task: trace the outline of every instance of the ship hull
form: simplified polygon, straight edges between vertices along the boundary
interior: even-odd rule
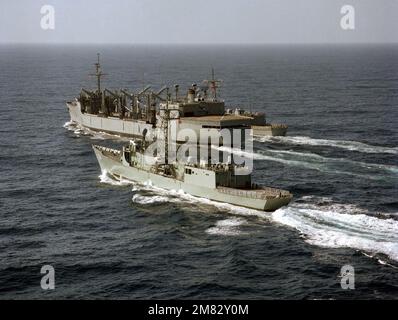
[[[148,124],[144,121],[129,119],[128,120],[115,117],[104,117],[94,114],[82,113],[80,104],[77,100],[73,102],[68,102],[67,106],[70,116],[72,122],[84,128],[87,128],[91,130],[128,137],[138,138],[142,138],[144,133],[145,133],[147,140],[152,140],[157,134],[156,129],[150,124]],[[258,126],[251,126],[254,136],[285,136],[287,131],[287,126],[270,125]]]
[[[260,126],[254,126],[254,124],[251,128],[253,131],[253,135],[256,136],[286,136],[287,130],[287,126],[283,125],[276,125],[268,124],[270,125]]]
[[[291,198],[256,199],[235,195],[227,194],[217,189],[219,188],[210,188],[188,184],[182,181],[168,177],[142,170],[129,166],[124,165],[121,161],[117,161],[113,158],[106,156],[98,149],[94,147],[94,150],[102,172],[106,172],[118,180],[122,179],[149,185],[168,190],[181,190],[191,195],[219,202],[228,203],[239,206],[265,211],[274,211],[279,208],[286,205],[290,202]]]
[[[148,141],[153,136],[150,134],[157,130],[151,124],[147,124],[145,121],[135,120],[125,120],[115,117],[102,117],[94,114],[82,113],[79,101],[71,103],[67,103],[68,108],[72,122],[82,127],[95,131],[103,132],[127,137],[142,138],[144,133]]]

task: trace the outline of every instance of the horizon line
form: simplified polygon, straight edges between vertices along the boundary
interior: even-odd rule
[[[202,43],[186,42],[188,43],[172,42],[168,43],[162,42],[155,42],[151,43],[139,42],[135,43],[125,42],[90,42],[86,43],[82,42],[17,42],[19,41],[11,42],[4,42],[0,41],[0,45],[80,45],[84,46],[99,45],[114,45],[126,46],[130,45],[147,46],[215,46],[244,46],[279,45],[397,45],[398,41],[396,42],[379,42],[375,41],[369,42],[303,42],[264,42],[240,43],[236,42],[216,43],[211,42],[207,43]]]

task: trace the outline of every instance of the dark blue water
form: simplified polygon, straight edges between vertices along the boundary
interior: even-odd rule
[[[291,298],[296,299],[398,298],[398,208],[397,193],[398,171],[398,46],[283,46],[223,47],[156,47],[0,46],[0,298]],[[69,119],[65,102],[77,95],[81,87],[94,87],[94,79],[89,78],[97,52],[101,52],[104,72],[109,74],[104,81],[107,87],[136,89],[150,83],[156,88],[177,83],[184,87],[208,77],[212,65],[224,83],[221,94],[229,105],[250,107],[254,110],[265,111],[269,120],[289,124],[289,137],[255,140],[255,179],[260,183],[290,190],[296,198],[288,207],[268,214],[134,185],[119,184],[102,175],[91,148],[92,143],[114,146],[121,143],[103,134],[89,135],[63,127]],[[55,268],[56,288],[52,292],[40,289],[40,267],[48,263]],[[340,287],[340,268],[347,263],[355,268],[355,290],[347,291]]]

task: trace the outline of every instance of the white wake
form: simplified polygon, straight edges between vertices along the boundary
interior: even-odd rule
[[[321,139],[317,139],[309,137],[303,136],[289,136],[285,137],[256,137],[255,140],[261,142],[272,142],[284,144],[304,145],[319,146],[326,146],[338,148],[352,151],[356,151],[366,153],[379,153],[398,154],[398,147],[390,147],[376,146],[356,141],[346,140]]]
[[[351,171],[344,171],[340,169],[342,163],[344,164],[364,170],[382,170],[391,173],[398,174],[398,167],[391,165],[377,164],[351,160],[350,159],[340,158],[324,157],[317,154],[305,152],[299,152],[287,150],[273,150],[269,149],[265,150],[259,150],[255,152],[251,152],[239,149],[235,149],[227,147],[220,147],[219,150],[229,153],[235,154],[241,157],[256,160],[264,160],[281,163],[287,165],[306,168],[320,171],[345,174],[350,175],[362,175],[359,173],[357,174]],[[373,175],[369,175],[369,178],[374,178]]]
[[[390,218],[386,219],[372,216],[360,212],[366,212],[351,205],[345,205],[333,204],[324,207],[308,204],[294,203],[287,207],[279,209],[272,214],[272,219],[276,222],[295,228],[302,233],[308,243],[318,246],[336,248],[347,247],[367,252],[373,254],[384,254],[393,260],[398,261],[398,221]]]
[[[244,216],[254,216],[295,228],[303,235],[308,243],[322,247],[341,248],[345,247],[359,250],[366,254],[383,254],[398,262],[398,221],[390,218],[380,218],[369,215],[368,211],[359,208],[351,204],[343,204],[335,203],[331,199],[308,196],[302,198],[286,207],[281,208],[272,213],[246,208],[196,197],[185,193],[181,190],[167,190],[147,185],[141,185],[127,181],[117,181],[109,177],[105,171],[100,177],[102,183],[114,185],[132,185],[133,196],[132,201],[137,204],[148,205],[159,203],[174,203],[179,204],[183,203],[198,206],[207,205],[238,216],[219,221],[212,227],[205,230],[208,234],[229,236],[241,234],[239,226],[249,223]],[[145,196],[142,191],[149,192]],[[379,263],[385,263],[381,259]]]
[[[228,203],[219,202],[194,196],[186,193],[182,190],[168,190],[156,187],[147,183],[141,184],[127,180],[121,180],[123,181],[116,180],[108,175],[108,173],[104,170],[99,177],[101,183],[118,186],[124,186],[129,185],[133,187],[132,190],[134,194],[131,200],[135,203],[145,205],[149,205],[153,203],[159,203],[163,202],[172,203],[182,203],[198,205],[205,205],[215,207],[222,211],[226,211],[233,214],[244,216],[257,216],[257,217],[269,219],[270,215],[262,211],[233,205]],[[142,194],[142,192],[147,192],[150,194]]]
[[[239,226],[246,224],[248,222],[244,219],[240,218],[228,218],[230,219],[221,220],[217,222],[215,226],[211,227],[206,230],[206,233],[213,235],[235,236],[238,235],[242,234],[242,232],[239,228]]]
[[[110,177],[105,169],[101,173],[100,177],[99,175],[100,181],[100,183],[102,183],[117,186],[122,186],[131,185],[132,183],[131,181],[120,179],[122,180],[117,180]]]

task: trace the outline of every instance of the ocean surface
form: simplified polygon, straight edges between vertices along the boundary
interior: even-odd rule
[[[398,46],[341,45],[337,46],[307,45],[249,46],[46,46],[0,45],[0,299],[108,298],[209,299],[217,298],[282,299],[397,299],[398,293]],[[223,84],[220,94],[231,107],[240,106],[266,112],[268,121],[289,124],[288,137],[256,139],[254,143],[255,180],[260,183],[290,190],[294,195],[294,202],[270,214],[200,199],[188,195],[114,181],[101,173],[91,147],[92,143],[115,147],[122,144],[115,136],[78,130],[68,124],[69,118],[65,103],[78,95],[81,87],[94,88],[96,80],[88,75],[93,72],[97,51],[101,52],[105,87],[137,89],[149,84],[156,88],[177,83],[183,88],[209,77],[212,65]],[[55,289],[45,291],[40,288],[41,266],[49,264],[55,268]],[[355,290],[342,290],[340,271],[345,264],[355,268]]]

